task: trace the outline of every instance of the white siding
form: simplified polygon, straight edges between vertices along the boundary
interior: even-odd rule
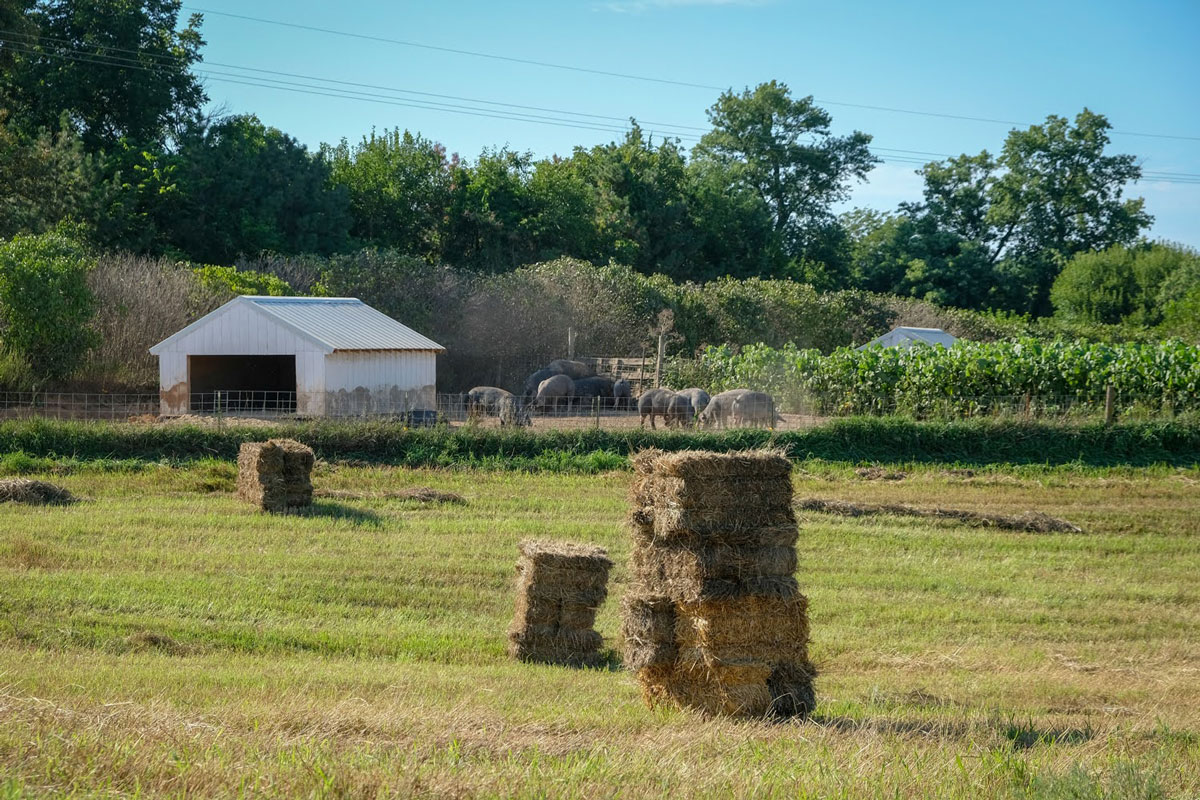
[[[336,352],[325,357],[325,388],[331,405],[327,412],[339,414],[378,413],[395,413],[418,408],[435,409],[436,353],[427,351],[360,351],[356,352]]]

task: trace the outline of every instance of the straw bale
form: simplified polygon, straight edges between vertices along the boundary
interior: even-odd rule
[[[686,451],[667,453],[653,449],[639,452],[634,457],[635,472],[641,475],[654,474],[689,479],[724,478],[730,479],[739,478],[765,479],[791,476],[792,464],[781,451],[775,450],[744,451],[735,453],[720,453],[705,451]]]
[[[787,717],[809,715],[815,708],[816,703],[813,681],[816,676],[816,669],[806,659],[801,662],[780,664],[775,667],[767,681],[768,690],[772,697],[772,711],[776,716]]]
[[[688,547],[717,546],[721,545],[756,548],[794,546],[798,535],[794,513],[790,507],[761,509],[741,515],[728,515],[718,512],[681,509],[655,509],[651,526],[630,522],[630,532],[636,541],[659,544],[673,543]]]
[[[526,540],[519,545],[514,619],[508,633],[510,654],[519,660],[572,665],[597,664],[602,637],[592,629],[597,609],[607,597],[607,579],[612,562],[603,548],[559,542]]]
[[[678,651],[675,642],[675,605],[669,598],[658,596],[643,596],[631,595],[624,598],[622,604],[622,631],[625,643],[624,662],[627,667],[635,670],[672,663]]]
[[[652,475],[636,478],[633,492],[635,500],[641,500],[641,504],[675,508],[713,510],[733,515],[745,510],[753,510],[763,507],[771,508],[787,506],[792,502],[793,488],[790,476],[763,478],[725,478],[721,477],[685,478]]]
[[[238,460],[237,497],[267,511],[284,511],[287,506],[287,491],[284,475],[284,457],[282,449],[272,442],[243,443],[239,450]]]
[[[288,508],[308,506],[312,504],[313,490],[311,475],[315,460],[314,452],[311,448],[297,441],[289,439],[274,439],[269,441],[281,449],[283,457],[283,474],[286,496],[285,503]]]
[[[676,544],[646,545],[636,541],[631,556],[631,569],[637,580],[644,582],[671,583],[700,583],[706,580],[740,580],[760,577],[791,576],[797,568],[796,552],[793,546],[735,547],[725,544],[716,544],[700,549],[692,548]]]
[[[11,502],[33,505],[65,505],[73,503],[77,500],[69,490],[45,481],[26,479],[8,479],[0,481],[0,503]]]
[[[599,649],[603,639],[596,631],[549,631],[535,628],[534,632],[510,631],[508,651],[511,657],[519,661],[576,666],[593,666],[601,661]]]
[[[637,675],[643,689],[643,696],[650,705],[668,703],[710,714],[731,716],[762,717],[771,712],[772,700],[767,683],[774,669],[770,665],[759,663],[734,664],[713,666],[676,662],[666,666],[642,668]]]
[[[686,654],[708,663],[738,663],[746,661],[763,661],[771,663],[806,663],[809,634],[806,597],[797,593],[789,597],[745,597],[676,604],[675,638],[682,660]]]

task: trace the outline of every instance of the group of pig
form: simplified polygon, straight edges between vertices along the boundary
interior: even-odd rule
[[[635,405],[628,380],[607,375],[597,375],[586,363],[559,358],[526,378],[520,397],[498,387],[479,386],[470,390],[465,398],[468,416],[498,416],[501,425],[525,426],[531,424],[530,411],[548,412],[563,411],[574,405],[586,408],[633,409]],[[703,389],[693,388],[677,392],[663,388],[649,390],[635,400],[643,427],[649,418],[651,428],[656,428],[656,418],[661,417],[666,426],[684,426],[697,425],[708,427],[774,426],[780,420],[771,395],[744,389],[729,390],[711,397]]]

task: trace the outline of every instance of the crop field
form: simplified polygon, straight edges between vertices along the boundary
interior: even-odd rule
[[[965,526],[957,521],[880,515],[845,517],[802,511],[798,577],[810,602],[819,709],[809,722],[736,722],[646,706],[615,651],[606,668],[582,670],[511,663],[505,654],[517,541],[530,536],[603,544],[618,563],[596,626],[615,648],[628,545],[621,527],[631,473],[620,470],[591,475],[467,469],[435,470],[320,462],[313,482],[327,494],[310,511],[278,517],[258,513],[234,499],[232,463],[211,459],[183,464],[126,461],[42,463],[44,474],[82,499],[64,508],[0,504],[0,796],[575,797],[952,797],[1151,798],[1200,796],[1200,469],[1152,467],[883,465],[860,476],[853,464],[801,460],[795,474],[797,497],[938,506],[1000,514],[1037,510],[1078,524],[1082,533],[1032,533]],[[427,504],[391,495],[419,485],[459,493],[465,504]]]

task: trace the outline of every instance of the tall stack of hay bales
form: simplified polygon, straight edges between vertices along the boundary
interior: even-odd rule
[[[517,593],[515,617],[508,634],[510,654],[517,660],[574,666],[591,666],[599,662],[602,637],[593,629],[596,612],[607,596],[607,581],[612,562],[603,548],[561,542],[523,541],[519,546]]]
[[[266,511],[278,512],[311,505],[313,493],[311,474],[315,459],[313,451],[302,443],[288,439],[274,439],[264,442],[243,443],[239,449],[237,491],[238,497]]]
[[[711,713],[743,716],[806,715],[815,705],[812,680],[816,673],[808,658],[807,602],[795,581],[797,525],[792,508],[791,464],[783,455],[762,451],[727,454],[694,451],[669,454],[651,450],[636,456],[630,527],[632,535],[631,588],[622,605],[626,666],[635,670],[648,703],[667,701]]]

